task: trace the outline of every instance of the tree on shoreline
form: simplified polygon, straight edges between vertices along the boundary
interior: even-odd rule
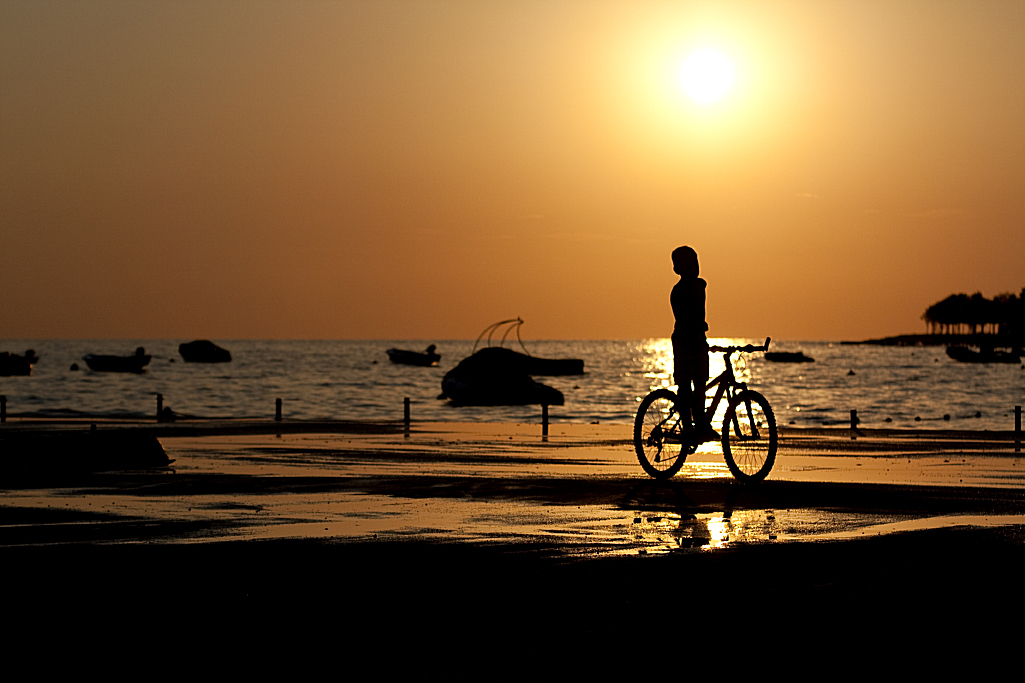
[[[922,317],[929,329],[929,334],[1006,334],[1019,337],[1025,330],[1025,287],[1020,294],[1002,293],[990,300],[982,296],[981,291],[969,296],[963,293],[955,294],[928,307]]]

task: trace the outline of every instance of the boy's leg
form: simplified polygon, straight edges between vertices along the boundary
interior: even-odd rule
[[[698,434],[699,442],[715,441],[719,439],[719,435],[715,432],[710,423],[710,417],[705,414],[705,387],[708,381],[709,369],[708,351],[707,346],[696,352],[694,367],[695,374],[693,378],[696,389],[693,393],[692,405],[695,427]]]
[[[677,410],[682,414],[687,429],[693,427],[700,441],[706,440],[708,428],[704,412],[705,397],[704,390],[707,383],[708,369],[707,347],[692,345],[679,345],[674,342],[674,373],[678,388]]]
[[[689,380],[683,377],[677,377],[678,391],[678,395],[676,409],[682,416],[682,431],[686,433],[690,431],[694,421],[692,416],[693,394]]]
[[[689,431],[693,422],[691,413],[693,404],[693,400],[690,377],[693,371],[691,354],[689,354],[686,346],[679,344],[673,339],[674,369],[674,379],[677,385],[677,398],[676,409],[681,415],[683,419],[683,429]]]

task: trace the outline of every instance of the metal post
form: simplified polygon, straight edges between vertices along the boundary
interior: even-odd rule
[[[1015,407],[1015,452],[1021,452],[1021,417],[1022,407],[1019,405]]]
[[[0,395],[0,423],[6,423],[6,409],[7,397],[4,395]]]
[[[548,413],[549,406],[546,404],[542,404],[542,435],[547,437],[549,430],[549,411]]]
[[[163,396],[159,392],[156,396],[156,406],[157,404],[156,413],[156,418],[159,423],[163,407]]]
[[[281,397],[276,399],[275,421],[282,421],[282,401]]]

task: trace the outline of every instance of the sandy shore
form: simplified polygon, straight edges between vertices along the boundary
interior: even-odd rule
[[[777,464],[768,480],[754,487],[734,484],[716,447],[695,455],[671,482],[656,483],[641,472],[632,450],[628,426],[554,424],[544,439],[539,425],[419,424],[407,434],[397,425],[202,424],[148,425],[173,461],[170,467],[7,482],[0,503],[0,555],[10,584],[23,587],[15,604],[26,614],[46,610],[136,611],[170,590],[179,608],[173,624],[231,613],[233,619],[291,612],[298,620],[331,613],[331,633],[369,646],[368,633],[414,623],[419,644],[428,650],[454,638],[495,644],[485,633],[519,643],[560,639],[582,648],[608,638],[611,625],[641,620],[647,629],[678,629],[682,612],[699,615],[707,627],[721,626],[755,606],[777,625],[828,621],[845,630],[867,618],[897,618],[924,633],[953,627],[958,619],[989,620],[1023,605],[1016,574],[1025,556],[1025,460],[1014,450],[1013,433],[866,431],[852,440],[849,430],[784,430]],[[55,427],[9,423],[4,429],[28,430]]]

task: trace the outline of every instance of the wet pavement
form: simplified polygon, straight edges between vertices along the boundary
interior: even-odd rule
[[[698,665],[734,670],[738,662],[806,663],[819,656],[891,663],[894,649],[949,666],[958,656],[976,668],[979,653],[1017,653],[1017,615],[1025,612],[1017,569],[1025,564],[1025,466],[1007,434],[867,432],[853,441],[846,430],[785,430],[775,468],[767,480],[751,487],[735,484],[715,447],[697,455],[668,483],[646,477],[634,456],[628,427],[597,425],[554,425],[545,441],[538,425],[416,425],[406,437],[399,426],[251,424],[149,426],[173,461],[169,468],[7,480],[0,496],[0,559],[4,567],[8,621],[19,626],[11,652],[43,642],[63,653],[78,643],[91,655],[144,656],[161,662],[195,654],[206,667],[211,653],[234,671],[246,666],[266,671],[268,659],[281,654],[290,671],[320,654],[342,670],[359,666],[418,678],[561,679],[665,671],[677,677]]]
[[[852,439],[850,430],[783,430],[776,465],[765,483],[745,487],[734,482],[717,445],[706,445],[669,482],[656,482],[642,473],[633,451],[629,427],[618,425],[554,425],[544,438],[539,425],[417,424],[407,435],[397,430],[363,433],[204,433],[180,427],[159,438],[172,463],[169,469],[97,474],[55,487],[34,484],[5,490],[0,505],[0,547],[45,545],[131,543],[188,544],[230,540],[315,539],[332,542],[502,543],[533,547],[556,547],[569,558],[717,550],[741,545],[848,539],[935,528],[1011,526],[1025,524],[1025,464],[1008,434],[892,431],[864,432]]]

